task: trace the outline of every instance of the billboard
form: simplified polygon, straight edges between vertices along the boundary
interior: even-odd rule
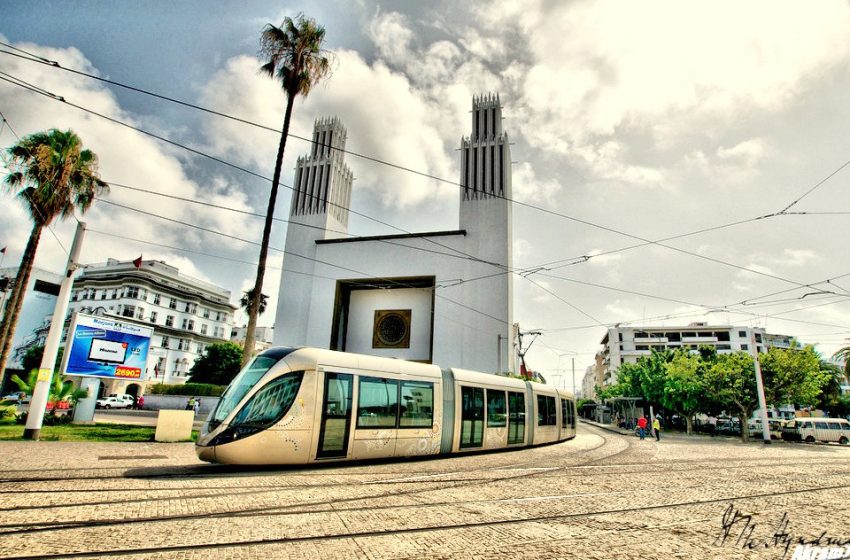
[[[121,322],[106,318],[79,314],[75,314],[69,328],[62,370],[65,375],[89,376],[120,379],[142,379],[146,370],[147,359],[153,328]]]

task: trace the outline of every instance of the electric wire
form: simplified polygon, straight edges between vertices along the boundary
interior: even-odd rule
[[[639,240],[641,244],[621,249],[626,250],[648,245],[655,245],[715,263],[794,284],[800,283],[756,270],[669,245],[665,245],[663,241],[681,238],[701,233],[701,231],[678,235],[662,241],[654,241],[610,227],[598,224],[559,212],[499,195],[493,197],[515,204],[573,221],[591,227]],[[25,53],[29,58],[18,54],[0,50],[1,54],[7,54],[60,69],[174,103],[252,126],[279,133],[279,130],[173,98],[83,72],[63,67],[57,61],[49,60],[0,41],[0,45]],[[332,149],[381,164],[386,165],[458,187],[463,188],[460,183],[379,159],[338,148],[330,147]],[[780,215],[849,164],[849,160],[830,174],[793,203],[780,212],[711,228],[706,231],[713,230]],[[311,142],[313,140],[293,134],[289,135],[304,141]],[[599,255],[584,255],[584,261]],[[487,263],[497,266],[503,266],[496,263]]]

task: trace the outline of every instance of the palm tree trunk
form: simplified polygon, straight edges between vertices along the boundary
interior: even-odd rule
[[[278,150],[267,212],[266,215],[258,263],[256,280],[248,311],[249,317],[244,346],[242,365],[245,366],[254,354],[255,332],[262,294],[262,289],[266,265],[269,242],[280,178],[284,153],[289,130],[291,117],[295,96],[294,92],[287,92],[287,104],[282,132]]]
[[[33,228],[20,264],[13,293],[6,305],[2,329],[2,342],[0,342],[0,388],[2,388],[6,380],[6,364],[11,351],[11,347],[27,286],[30,278],[36,251],[43,228],[42,224],[36,223]]]

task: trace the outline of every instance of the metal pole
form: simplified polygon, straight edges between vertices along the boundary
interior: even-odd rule
[[[39,440],[45,409],[48,399],[53,373],[71,294],[74,273],[76,269],[86,226],[84,222],[78,222],[76,232],[67,264],[65,276],[62,281],[52,317],[38,374],[36,385],[34,389],[24,433],[22,438],[26,439]]]
[[[576,394],[575,373],[575,358],[571,358],[572,364],[572,379],[573,397],[575,398]]]
[[[497,369],[496,373],[500,375],[502,373],[501,362],[501,340],[502,338],[501,334],[497,334]]]
[[[757,386],[757,390],[761,414],[762,424],[762,432],[764,444],[770,444],[771,442],[767,415],[766,402],[762,375],[755,338],[755,333],[751,330],[751,341],[753,349],[754,365]],[[749,419],[741,419],[741,422],[748,422]]]

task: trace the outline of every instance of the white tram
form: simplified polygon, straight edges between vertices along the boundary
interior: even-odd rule
[[[246,465],[289,464],[396,457],[406,457],[523,447],[566,440],[575,437],[576,415],[574,396],[546,385],[489,374],[406,361],[311,348],[271,348],[259,354],[236,376],[207,420],[195,446],[199,458],[209,462]]]

